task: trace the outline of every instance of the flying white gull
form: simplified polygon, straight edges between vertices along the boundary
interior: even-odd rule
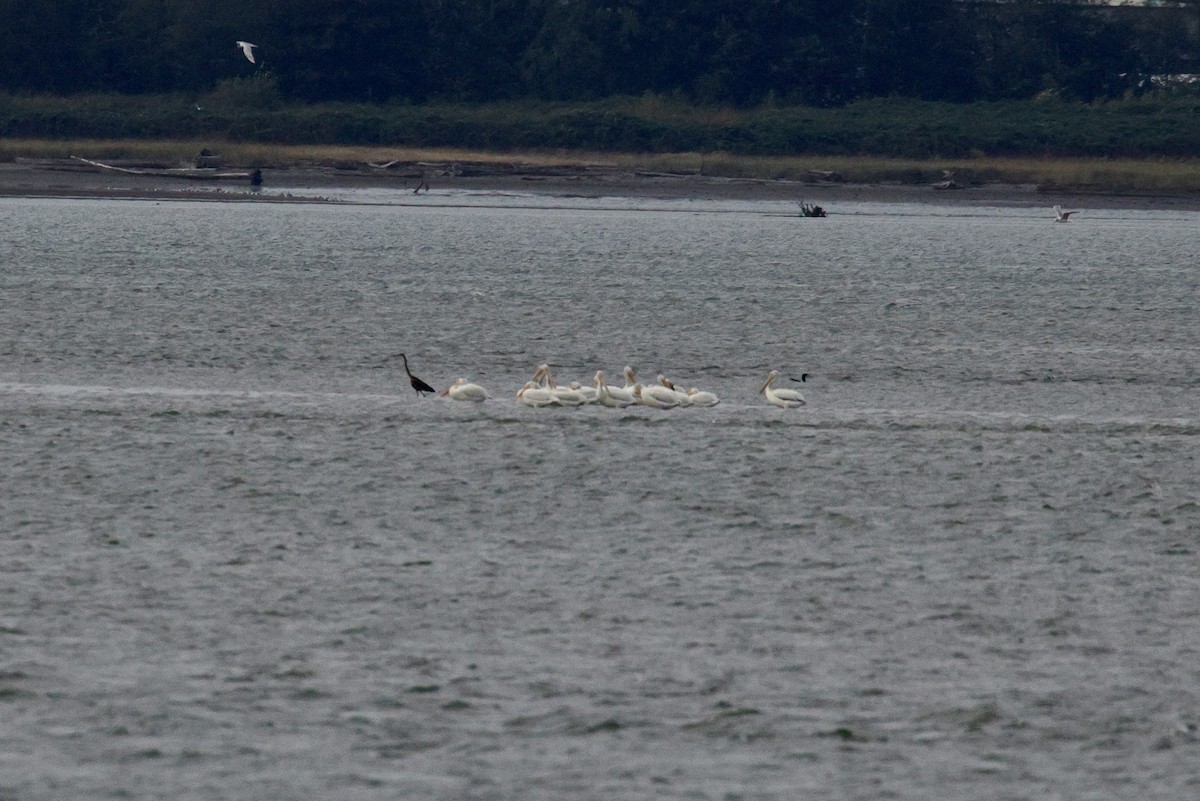
[[[1056,222],[1068,222],[1070,215],[1074,214],[1074,211],[1064,211],[1059,205],[1055,205],[1053,209],[1056,215]]]
[[[235,44],[240,48],[247,59],[252,63],[257,63],[252,49],[258,46],[254,44],[244,41],[238,40]]]

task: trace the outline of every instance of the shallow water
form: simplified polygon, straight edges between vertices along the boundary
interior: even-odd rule
[[[1197,793],[1200,491],[1195,478],[1200,440],[1196,213],[1086,210],[1064,226],[1040,209],[848,204],[826,220],[798,220],[788,204],[433,192],[417,201],[348,192],[343,206],[0,199],[0,453],[0,715],[0,798],[787,799],[818,794],[850,799],[1185,798]],[[512,395],[542,361],[563,381],[633,365],[645,380],[660,372],[723,397],[715,409],[525,409]],[[414,396],[394,354],[406,351],[414,372],[440,388],[462,374],[495,395],[482,406]],[[810,374],[804,409],[780,411],[755,394],[768,370]]]

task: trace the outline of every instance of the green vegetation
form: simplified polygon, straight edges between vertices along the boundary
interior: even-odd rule
[[[554,149],[650,153],[727,153],[742,156],[871,156],[912,159],[1047,158],[1190,158],[1200,154],[1200,93],[1083,104],[1053,99],[957,104],[905,99],[872,99],[834,108],[760,106],[752,109],[699,107],[653,95],[580,103],[403,104],[285,103],[260,79],[230,82],[197,100],[179,95],[0,96],[0,136],[9,139],[176,139],[288,145],[344,145],[401,148],[455,148],[498,152]],[[0,157],[13,148],[0,142]]]
[[[846,180],[933,181],[949,168],[960,182],[1000,180],[1157,191],[1196,187],[1195,160],[1200,154],[1200,85],[1187,76],[1200,71],[1200,0],[1181,0],[1138,7],[1107,7],[1076,0],[788,0],[405,0],[296,0],[282,4],[222,0],[27,0],[0,5],[0,160],[53,153],[113,157],[209,147],[244,165],[269,166],[368,150],[384,162],[404,152],[472,154],[459,160],[590,161],[733,176],[804,177],[811,170],[840,173]],[[257,61],[250,63],[233,42],[255,41]]]

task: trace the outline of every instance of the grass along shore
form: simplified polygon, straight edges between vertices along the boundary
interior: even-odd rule
[[[1138,159],[989,157],[912,159],[865,156],[758,156],[727,153],[641,153],[565,151],[486,152],[466,149],[323,145],[279,145],[266,143],[184,140],[95,139],[0,139],[0,163],[25,159],[64,159],[75,155],[97,160],[133,161],[173,165],[190,163],[203,148],[218,154],[225,166],[277,168],[312,167],[359,168],[371,163],[460,164],[511,172],[565,170],[587,168],[748,179],[805,181],[830,180],[848,183],[926,185],[948,179],[963,187],[993,183],[1036,186],[1055,191],[1136,194],[1200,194],[1200,159]]]

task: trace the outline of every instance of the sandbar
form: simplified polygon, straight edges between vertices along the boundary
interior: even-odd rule
[[[392,164],[385,168],[368,165],[288,165],[262,169],[263,185],[271,191],[255,191],[248,180],[210,177],[198,170],[151,169],[145,166],[111,164],[129,172],[95,168],[65,159],[20,159],[0,165],[0,197],[103,198],[141,200],[196,200],[224,202],[335,203],[325,193],[354,188],[382,188],[410,194],[447,189],[531,193],[565,197],[615,197],[714,200],[769,200],[819,204],[834,214],[839,203],[855,202],[910,203],[975,206],[1110,208],[1200,210],[1200,194],[1082,193],[1027,184],[987,183],[946,188],[937,184],[865,184],[828,180],[803,181],[724,177],[691,173],[665,173],[586,165],[564,165],[559,167],[481,164],[432,165],[420,163]]]

